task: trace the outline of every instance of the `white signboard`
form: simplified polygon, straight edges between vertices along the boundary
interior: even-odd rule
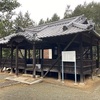
[[[62,51],[62,61],[65,62],[76,62],[76,52],[74,51]]]

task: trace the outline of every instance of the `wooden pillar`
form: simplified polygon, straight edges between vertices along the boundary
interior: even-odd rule
[[[82,34],[81,34],[80,47],[80,82],[83,83],[84,81],[83,68],[83,45]]]
[[[27,49],[25,49],[24,54],[24,58],[25,64],[24,71],[26,75],[26,70],[27,64],[26,66],[27,62]]]
[[[99,39],[97,42],[97,68],[99,68],[100,67],[99,64],[99,59],[100,61],[99,56]]]
[[[35,52],[36,54],[35,42],[33,45],[33,79],[35,77],[36,73],[35,67],[36,63],[36,57]]]
[[[59,59],[58,64],[58,80],[61,80],[61,59]],[[62,55],[61,54],[61,49],[59,43],[58,45],[58,56]]]
[[[41,77],[43,77],[43,61],[44,57],[43,56],[44,54],[42,53],[44,53],[42,48],[40,52],[41,64]]]
[[[11,73],[13,73],[13,47],[11,43]]]
[[[16,62],[16,72],[15,72],[18,77],[18,44],[16,47],[16,60],[15,58]]]
[[[2,63],[2,45],[0,45],[0,67]]]
[[[92,45],[93,41],[92,43],[93,39],[93,37],[91,35],[90,44],[90,53],[91,65],[91,77],[93,80],[93,54]]]

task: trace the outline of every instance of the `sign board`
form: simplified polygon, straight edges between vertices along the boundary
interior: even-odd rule
[[[77,78],[76,67],[76,52],[74,51],[62,51],[62,83],[64,80],[64,66],[63,62],[74,62],[74,66],[75,76],[75,84],[77,82]]]
[[[76,52],[74,51],[62,51],[62,61],[65,62],[76,62]]]

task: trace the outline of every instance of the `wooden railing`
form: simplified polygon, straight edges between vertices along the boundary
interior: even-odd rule
[[[91,72],[91,68],[92,69],[94,70],[96,67],[96,60],[92,61],[90,60],[83,60],[83,73],[86,74]],[[40,61],[42,61],[43,70],[46,71],[50,68],[50,67],[55,61],[55,59],[45,59]],[[64,69],[65,73],[72,73],[73,75],[74,71],[74,63],[64,63]],[[2,59],[0,67],[11,67],[11,60],[9,59],[5,59],[7,60],[3,59]],[[24,69],[25,67],[25,60],[24,59],[20,59],[19,57],[18,62],[18,68],[21,69],[19,68]],[[53,72],[57,72],[58,70],[58,66],[60,66],[61,69],[61,61],[59,65],[59,63],[60,62],[57,62],[50,71]],[[77,63],[77,74],[80,74],[80,60],[77,60],[76,65]],[[13,58],[12,63],[13,69],[15,66],[15,61]],[[36,60],[36,63],[39,64],[40,63],[41,64],[39,60]],[[28,59],[28,64],[31,62],[32,65],[32,60],[29,61]],[[32,67],[31,65],[30,67]],[[38,72],[38,69],[37,70]]]

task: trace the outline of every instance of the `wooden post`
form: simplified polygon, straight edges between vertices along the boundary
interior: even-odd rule
[[[44,55],[43,52],[44,54],[43,50],[43,48],[40,53],[41,57],[41,77],[43,77],[43,61],[44,57],[42,56]]]
[[[2,45],[0,45],[0,66],[1,68],[2,60]]]
[[[25,75],[26,73],[26,69],[27,65],[25,64],[27,64],[26,59],[27,61],[27,49],[25,49],[24,56],[25,65],[24,70]]]
[[[97,42],[97,68],[99,68],[100,67],[99,64],[99,59],[100,61],[99,56],[99,39]]]
[[[84,83],[84,79],[83,70],[83,45],[82,34],[81,34],[80,47],[80,82],[83,83]]]
[[[93,79],[93,54],[92,45],[93,37],[91,35],[90,46],[90,53],[91,65],[91,79]]]
[[[61,80],[61,59],[59,59],[58,64],[58,80]],[[58,56],[62,55],[61,54],[61,49],[59,43],[58,45]]]
[[[13,47],[11,43],[11,73],[13,73]]]
[[[36,57],[35,53],[36,53],[35,43],[33,43],[33,78],[35,78],[36,72],[35,68],[36,62]]]
[[[18,44],[16,47],[16,60],[15,58],[16,62],[16,72],[15,72],[18,77]]]

